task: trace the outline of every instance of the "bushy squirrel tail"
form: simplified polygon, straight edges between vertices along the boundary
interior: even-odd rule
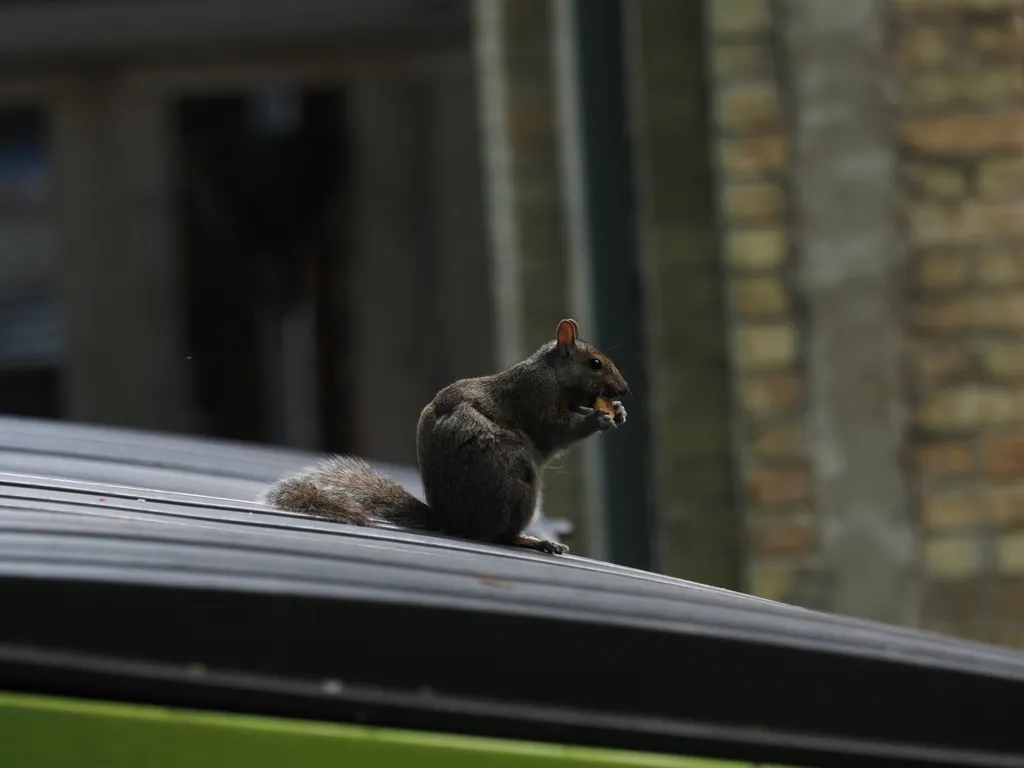
[[[296,474],[282,478],[261,495],[262,502],[279,509],[348,524],[366,526],[388,523],[403,527],[426,530],[430,528],[430,508],[413,496],[392,479],[361,459],[345,456],[334,456],[322,460]]]

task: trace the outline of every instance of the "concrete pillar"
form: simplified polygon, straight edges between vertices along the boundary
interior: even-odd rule
[[[805,350],[808,385],[807,438],[824,555],[833,572],[832,610],[895,623],[913,623],[916,609],[915,538],[901,456],[906,428],[901,303],[905,246],[895,214],[901,203],[891,90],[895,78],[886,46],[886,19],[890,5],[882,0],[786,0],[782,22],[796,109],[792,119],[793,164],[800,256],[799,278],[809,322]]]

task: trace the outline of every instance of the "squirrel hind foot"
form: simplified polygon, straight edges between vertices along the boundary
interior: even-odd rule
[[[518,547],[555,555],[565,554],[569,552],[569,547],[562,543],[545,540],[526,535],[521,535],[511,543]]]

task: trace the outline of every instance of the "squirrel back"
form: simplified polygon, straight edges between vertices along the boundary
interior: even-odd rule
[[[458,380],[442,389],[422,411],[417,426],[417,460],[428,504],[419,501],[391,479],[358,458],[333,456],[277,482],[263,496],[264,501],[278,508],[356,525],[378,525],[384,522],[415,529],[428,530],[479,541],[516,545],[559,554],[568,550],[564,545],[523,536],[535,513],[540,498],[542,469],[554,456],[587,436],[625,424],[626,411],[620,402],[608,399],[628,392],[628,385],[608,356],[580,339],[577,322],[567,318],[559,323],[555,339],[507,370],[490,376]]]

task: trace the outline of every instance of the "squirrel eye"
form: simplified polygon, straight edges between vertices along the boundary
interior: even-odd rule
[[[598,358],[594,357],[589,360],[589,367],[593,370],[600,370],[602,367],[602,361]]]

